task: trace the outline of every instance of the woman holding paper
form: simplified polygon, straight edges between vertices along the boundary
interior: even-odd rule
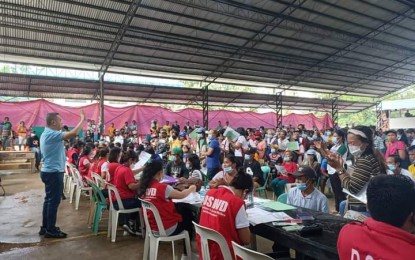
[[[373,139],[373,134],[370,128],[365,126],[357,126],[348,131],[347,141],[350,153],[354,156],[354,163],[351,169],[345,169],[344,160],[340,154],[336,153],[328,153],[328,164],[335,169],[335,174],[337,174],[341,181],[342,187],[346,189],[351,194],[355,195],[364,192],[371,177],[381,174],[386,174],[387,172],[385,160],[382,154],[381,154],[374,148]],[[348,201],[351,203],[362,204],[362,203],[349,197]],[[366,211],[365,207],[360,207],[356,210]],[[342,211],[341,205],[340,207],[339,211]]]
[[[293,152],[288,150],[284,152],[283,162],[280,166],[284,167],[279,170],[280,175],[274,179],[271,183],[271,186],[276,196],[277,197],[284,193],[284,189],[286,184],[289,183],[294,183],[295,179],[291,174],[297,171],[298,166],[296,162],[296,159]],[[277,169],[278,171],[278,166]]]

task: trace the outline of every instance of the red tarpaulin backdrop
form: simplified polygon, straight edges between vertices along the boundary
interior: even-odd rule
[[[26,126],[44,126],[47,113],[52,112],[56,112],[60,114],[63,120],[63,125],[74,126],[79,122],[79,113],[82,108],[85,112],[87,119],[93,119],[97,124],[99,119],[99,104],[93,104],[81,107],[73,107],[63,106],[44,100],[40,100],[20,102],[0,102],[0,116],[2,120],[6,116],[8,116],[14,127],[17,126],[19,121],[25,121]],[[125,122],[130,122],[136,120],[141,134],[148,133],[150,126],[150,121],[156,118],[161,126],[168,120],[172,123],[177,120],[180,126],[184,126],[187,120],[193,126],[197,119],[202,125],[202,110],[194,109],[186,109],[176,112],[156,106],[149,106],[136,105],[132,106],[119,108],[109,106],[105,106],[105,126],[108,127],[110,123],[115,123],[116,128],[123,126]],[[235,112],[224,110],[211,110],[209,113],[209,127],[216,127],[221,120],[223,126],[228,120],[233,128],[241,127],[256,127],[263,126],[267,128],[275,127],[276,123],[276,113]],[[299,124],[303,124],[309,129],[313,127],[320,129],[333,127],[332,118],[327,114],[320,118],[312,114],[292,114],[283,116],[283,125],[291,125],[296,127]]]

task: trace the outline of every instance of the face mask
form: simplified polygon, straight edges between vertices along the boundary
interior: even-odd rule
[[[333,144],[337,144],[338,140],[337,141],[337,137],[332,137],[332,142]]]
[[[186,163],[186,168],[189,169],[191,168],[191,165],[188,163]]]
[[[301,134],[302,138],[307,138],[307,134],[302,134],[302,136]]]
[[[207,138],[209,139],[207,140],[212,140],[213,137],[210,133]]]
[[[175,156],[171,156],[170,159],[170,161],[175,162],[176,161],[176,157]]]
[[[360,156],[363,152],[363,150],[362,152],[359,146],[357,146],[349,145],[349,150],[351,154],[355,157],[356,157]]]
[[[327,131],[326,134],[328,136],[330,136],[332,134],[331,131]]]
[[[394,165],[388,165],[389,170],[394,171],[396,170],[396,166]]]
[[[199,138],[202,138],[203,136],[203,134],[197,134],[198,139]]]
[[[246,159],[244,160],[249,160],[250,159],[250,155],[249,154],[245,154],[244,158]]]
[[[230,174],[232,171],[233,170],[231,166],[229,167],[224,167],[223,169],[225,173]]]
[[[275,153],[277,151],[275,149],[271,149],[271,153]]]
[[[283,160],[285,161],[283,162],[289,162],[290,161],[290,157],[286,156],[285,156]]]
[[[35,137],[36,135],[35,134],[31,134],[31,137]]]
[[[317,139],[317,135],[315,133],[312,137],[313,140],[316,140]]]
[[[307,189],[307,187],[306,183],[298,183],[296,187],[301,191],[303,191]]]
[[[397,135],[397,139],[400,140],[402,137],[402,135]]]

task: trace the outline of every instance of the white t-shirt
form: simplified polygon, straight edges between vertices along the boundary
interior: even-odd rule
[[[114,143],[121,143],[119,144],[123,145],[124,140],[123,136],[119,135],[120,136],[115,136],[114,141]]]
[[[193,170],[190,174],[189,178],[190,176],[190,178],[194,177],[192,178],[197,178],[201,180],[203,180],[201,172],[198,170]]]
[[[248,142],[247,142],[245,137],[241,135],[241,136],[238,137],[237,142],[238,143],[239,143],[243,146],[241,146],[244,151],[248,150]],[[238,157],[242,157],[242,150],[240,149],[235,149],[235,156]]]

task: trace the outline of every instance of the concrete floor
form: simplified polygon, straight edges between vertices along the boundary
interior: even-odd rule
[[[68,233],[68,239],[44,239],[37,234],[41,221],[41,215],[44,193],[44,187],[38,173],[32,173],[0,171],[3,185],[6,190],[6,197],[0,197],[0,259],[72,259],[76,257],[83,259],[111,259],[115,256],[121,259],[142,259],[144,239],[123,234],[122,228],[118,230],[116,243],[111,243],[107,236],[108,211],[104,211],[103,218],[100,224],[100,233],[95,237],[87,224],[87,219],[89,204],[87,197],[82,197],[78,211],[74,209],[74,204],[70,204],[68,199],[62,201],[58,213],[58,224],[64,232]],[[257,237],[258,251],[266,253],[271,251],[272,241]],[[161,244],[158,259],[173,259],[170,244]],[[180,259],[182,244],[178,242],[176,248],[176,256]],[[192,242],[192,250],[197,253],[195,242]],[[332,198],[329,205],[333,208]]]

